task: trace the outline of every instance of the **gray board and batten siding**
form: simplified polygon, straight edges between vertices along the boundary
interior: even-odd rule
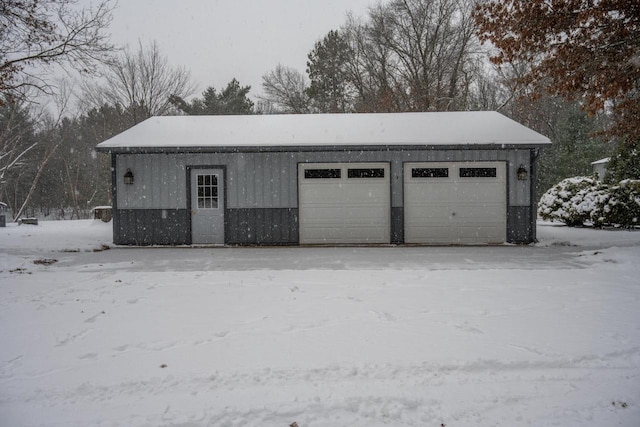
[[[518,144],[492,143],[479,144],[415,144],[410,141],[399,144],[349,144],[344,142],[323,144],[306,143],[301,145],[248,143],[224,145],[220,143],[185,146],[147,142],[140,144],[102,144],[97,149],[111,153],[114,220],[114,243],[125,245],[192,245],[191,218],[190,171],[195,168],[219,168],[224,170],[224,243],[230,245],[296,245],[300,243],[298,168],[301,163],[386,163],[390,165],[390,243],[404,243],[403,172],[406,163],[427,162],[504,162],[507,171],[506,196],[506,241],[516,243],[529,243],[535,240],[535,203],[532,184],[535,180],[535,161],[542,141]],[[518,180],[516,176],[519,165],[524,165],[530,174],[528,180]],[[134,184],[125,184],[122,177],[127,170],[134,171]]]
[[[240,153],[190,153],[114,154],[115,171],[136,170],[135,185],[127,185],[115,177],[116,186],[114,195],[117,226],[113,229],[116,244],[191,244],[190,213],[188,206],[187,168],[226,165],[225,187],[226,191],[225,229],[226,244],[298,244],[298,201],[297,168],[299,163],[356,162],[389,162],[391,166],[391,243],[403,243],[403,164],[407,162],[447,162],[506,161],[508,170],[508,241],[525,242],[535,239],[535,231],[531,192],[527,181],[516,181],[515,176],[519,164],[531,165],[531,150],[458,150],[366,151],[349,152],[337,151]]]

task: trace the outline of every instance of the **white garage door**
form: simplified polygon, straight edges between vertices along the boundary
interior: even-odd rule
[[[300,164],[298,169],[300,244],[339,244],[390,243],[390,176],[388,163],[317,163],[315,164]]]
[[[502,162],[471,162],[457,163],[434,162],[430,163],[404,163],[404,205],[405,243],[448,244],[468,244],[501,243],[506,240],[506,164]]]

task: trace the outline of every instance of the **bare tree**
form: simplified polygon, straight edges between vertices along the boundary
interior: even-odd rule
[[[464,75],[468,70],[470,49],[470,45],[474,40],[474,28],[468,1],[452,0],[395,0],[385,7],[378,9],[376,18],[384,20],[390,29],[382,35],[384,43],[392,50],[400,65],[399,72],[407,86],[407,99],[411,109],[422,110],[443,110],[458,109],[464,106],[464,97],[466,86]]]
[[[9,102],[5,101],[0,107],[0,190],[6,183],[7,175],[15,168],[21,166],[24,162],[26,157],[37,145],[37,141],[33,135],[34,125],[30,117],[29,109],[20,101]]]
[[[140,43],[137,51],[133,52],[128,49],[119,55],[105,68],[104,83],[85,83],[83,100],[89,103],[89,107],[99,108],[104,105],[112,105],[121,107],[131,113],[133,125],[151,116],[165,115],[171,112],[174,107],[170,100],[174,96],[184,98],[193,93],[195,89],[189,71],[182,67],[172,67],[166,56],[162,55],[156,41],[145,47]]]
[[[474,81],[479,72],[480,53],[476,48],[475,23],[470,15],[475,0],[392,0],[370,9],[367,21],[360,22],[350,17],[342,30],[351,48],[350,73],[352,81],[359,93],[360,103],[355,108],[360,111],[438,111],[468,109],[470,92]]]
[[[303,74],[292,68],[279,64],[275,69],[262,76],[263,81],[262,86],[266,95],[259,98],[274,106],[277,111],[283,113],[290,113],[301,114],[310,112],[309,99],[306,93],[308,86]]]
[[[494,111],[499,111],[507,105],[511,98],[506,92],[506,85],[499,79],[498,75],[487,70],[486,72],[478,75],[470,90],[470,94],[468,104],[469,110]]]
[[[65,140],[59,134],[60,124],[68,108],[71,97],[71,88],[63,83],[60,90],[54,95],[54,101],[56,104],[57,115],[55,117],[48,115],[44,117],[44,128],[38,136],[39,141],[38,144],[42,151],[41,156],[37,163],[36,169],[36,173],[32,181],[28,192],[19,209],[14,214],[14,221],[17,221],[29,204],[38,186],[40,179],[45,171],[48,163]]]
[[[114,46],[109,42],[105,29],[110,24],[113,5],[111,0],[103,0],[88,8],[79,8],[76,0],[0,0],[0,90],[6,97],[19,98],[24,96],[26,88],[35,88],[39,92],[51,93],[53,87],[49,77],[49,67],[56,65],[68,67],[84,73],[95,71],[98,63],[107,60],[114,50]]]
[[[341,29],[350,47],[351,57],[347,64],[347,73],[358,94],[355,106],[356,111],[363,112],[392,112],[405,110],[398,95],[404,92],[403,85],[398,79],[398,63],[391,50],[383,41],[385,30],[384,21],[375,19],[377,15],[372,11],[370,22],[362,22],[351,15],[347,15],[347,22]]]

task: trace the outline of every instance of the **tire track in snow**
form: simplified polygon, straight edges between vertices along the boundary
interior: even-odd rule
[[[401,367],[390,365],[329,366],[310,369],[264,369],[242,372],[214,372],[207,376],[179,376],[168,369],[160,376],[110,384],[84,383],[73,389],[40,388],[28,395],[7,397],[4,402],[30,401],[48,407],[67,407],[71,404],[87,408],[117,408],[120,404],[131,400],[153,402],[153,408],[164,402],[164,411],[138,415],[121,424],[142,426],[197,422],[201,425],[282,425],[296,421],[301,425],[346,425],[378,425],[415,426],[448,424],[455,425],[488,425],[497,412],[503,418],[506,411],[514,411],[513,420],[522,419],[518,412],[526,410],[530,405],[540,407],[548,392],[557,397],[585,393],[595,378],[605,378],[611,383],[638,375],[637,364],[613,367],[590,362],[597,360],[597,356],[586,356],[577,362],[554,360],[535,363],[480,360],[469,363],[425,364]],[[601,356],[612,360],[638,356],[640,349],[634,348]],[[577,415],[588,417],[589,411],[610,409],[603,405],[599,408],[585,402]],[[478,388],[490,388],[492,393],[477,393]],[[189,399],[190,405],[179,404],[183,399]],[[176,404],[163,400],[170,395]]]

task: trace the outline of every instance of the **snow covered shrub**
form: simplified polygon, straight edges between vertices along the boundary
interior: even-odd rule
[[[608,188],[605,195],[600,196],[596,201],[597,218],[595,218],[594,224],[606,224],[625,227],[632,227],[640,225],[640,180],[623,180],[618,185]]]
[[[600,183],[596,179],[589,177],[573,177],[565,179],[547,191],[540,199],[538,209],[538,215],[544,219],[560,221],[570,226],[579,226],[591,219],[591,212],[596,204],[583,203],[586,195],[599,189]]]
[[[540,200],[538,210],[539,216],[544,219],[564,222],[569,226],[582,226],[586,221],[597,227],[608,225],[626,227],[640,226],[640,180],[624,180],[614,186],[607,186],[592,178],[586,177],[576,177],[563,180],[545,193]]]
[[[569,211],[572,217],[584,224],[584,222],[590,221],[594,227],[600,227],[606,223],[606,218],[604,218],[603,206],[610,199],[609,187],[596,181],[594,186],[589,187],[579,191],[570,201]]]

